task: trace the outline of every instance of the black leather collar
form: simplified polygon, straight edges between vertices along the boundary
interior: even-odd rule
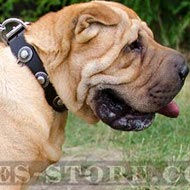
[[[17,25],[17,31],[13,32],[12,33],[7,39],[6,37],[6,44],[10,46],[12,53],[16,56],[18,60],[18,64],[26,65],[29,68],[36,78],[41,85],[44,90],[45,96],[48,103],[55,111],[59,112],[63,112],[67,110],[66,106],[62,103],[62,101],[57,94],[54,87],[53,86],[49,80],[49,78],[47,72],[46,72],[42,62],[34,48],[29,44],[25,41],[24,35],[25,27],[20,25],[19,28]]]

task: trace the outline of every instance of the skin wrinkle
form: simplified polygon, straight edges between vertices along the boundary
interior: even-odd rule
[[[151,73],[150,78],[149,76],[147,80],[144,80],[146,81],[142,84],[140,84],[138,85],[137,83],[136,87],[141,88],[147,85],[147,84],[153,76],[154,74],[155,73]],[[137,79],[136,80],[141,76],[139,75]],[[143,64],[143,63],[142,62],[142,64]]]
[[[149,81],[154,81],[151,79],[155,76],[156,72],[151,72],[151,74],[149,78],[142,84],[141,85],[137,85],[138,88],[141,88],[147,85]],[[158,71],[161,65],[164,61],[166,56],[164,56],[164,58],[163,56],[159,62],[158,63],[156,59],[156,61],[158,65],[157,66],[155,69],[155,71]],[[153,63],[154,62],[153,59],[155,59],[155,53],[153,54],[152,55],[150,59]],[[148,91],[152,90],[150,89],[154,87],[150,87]]]
[[[120,38],[122,39],[126,39],[125,38],[124,36],[127,34],[125,32],[127,31],[123,31],[123,33],[122,33]],[[129,27],[132,27],[132,22],[127,23],[129,24]],[[128,43],[126,44],[125,45],[125,46],[129,44]]]
[[[109,48],[106,48],[104,52],[103,52],[99,55],[94,54],[89,56],[86,60],[88,62],[93,60],[91,59],[97,60],[95,59],[99,59],[105,55],[112,46],[113,48],[114,42],[113,42],[107,47]]]
[[[156,69],[157,72],[164,61],[165,59],[165,55],[164,58],[163,56],[159,62],[158,61],[158,65]],[[148,92],[149,91],[150,91],[157,86],[155,84],[153,87],[149,88]],[[149,80],[153,79],[151,78],[157,73],[155,72],[151,73],[153,74],[149,79]],[[159,84],[158,82],[157,87]],[[154,59],[154,56],[153,57]]]
[[[145,46],[144,46],[142,42],[141,41],[142,45],[142,49],[143,47],[141,54],[141,59],[142,65],[144,65],[144,61],[146,52],[147,50]]]

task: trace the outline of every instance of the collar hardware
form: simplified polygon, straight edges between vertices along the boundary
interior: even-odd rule
[[[26,46],[25,46],[23,47],[19,50],[19,51],[17,56],[19,61],[22,63],[26,63],[30,61],[32,59],[33,53],[32,49],[30,47]]]
[[[60,96],[58,96],[54,98],[53,103],[55,107],[59,108],[63,106],[64,105],[62,101],[59,97]]]
[[[49,82],[49,78],[48,75],[44,72],[37,72],[35,75],[36,78],[43,88],[46,88],[48,86],[50,81]]]
[[[15,18],[10,18],[6,20],[1,24],[0,25],[0,36],[5,45],[8,45],[8,41],[13,37],[20,31],[24,30],[27,26],[30,23],[28,22],[23,22],[22,20]],[[14,27],[9,31],[7,28],[8,25],[14,25]],[[15,24],[16,24],[17,24],[16,27]]]
[[[4,43],[6,45],[10,46],[12,52],[18,60],[17,64],[22,64],[24,67],[24,65],[28,67],[35,77],[44,90],[45,96],[48,103],[55,111],[59,112],[63,112],[67,110],[66,106],[65,106],[60,98],[57,94],[54,87],[53,86],[49,80],[49,77],[43,66],[43,64],[35,49],[31,45],[26,42],[24,36],[24,32],[26,28],[29,23],[27,23],[15,18],[11,18],[6,20],[1,24],[0,25],[0,37]],[[12,30],[7,31],[8,25],[13,26]],[[16,27],[15,25],[16,22]]]

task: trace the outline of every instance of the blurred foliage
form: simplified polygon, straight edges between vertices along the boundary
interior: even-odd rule
[[[149,0],[124,0],[124,4],[126,4],[137,12],[143,20],[145,20],[154,32],[156,36],[156,38],[164,44],[168,46],[174,47],[180,49],[178,48],[183,48],[190,49],[190,1],[188,0],[153,0],[155,1]]]
[[[141,0],[122,0],[117,2],[119,2],[128,6],[135,10],[143,20],[145,20],[153,31],[157,40],[167,46],[173,47],[179,49],[190,49],[190,1],[188,0]],[[1,23],[4,19],[11,17],[16,17],[21,18],[28,21],[33,21],[42,15],[50,11],[55,11],[60,9],[65,6],[75,3],[84,2],[89,0],[38,0],[35,1],[31,0],[0,0],[0,19]]]

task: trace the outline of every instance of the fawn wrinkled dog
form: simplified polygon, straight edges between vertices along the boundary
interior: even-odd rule
[[[186,62],[182,55],[176,51],[158,44],[154,39],[153,34],[146,24],[137,15],[134,11],[118,3],[99,1],[84,3],[68,6],[57,12],[49,13],[27,27],[24,34],[26,41],[34,47],[42,62],[57,93],[69,111],[90,123],[94,123],[101,120],[116,130],[133,131],[140,131],[150,126],[154,118],[155,113],[160,113],[170,117],[176,117],[179,110],[173,99],[180,90],[188,73]],[[0,161],[21,162],[27,162],[30,168],[30,176],[35,171],[41,172],[50,164],[59,160],[61,156],[61,147],[64,141],[64,129],[67,117],[67,111],[61,113],[55,112],[47,102],[42,88],[27,66],[20,66],[9,47],[2,45],[0,52],[0,113],[1,117],[0,124]],[[22,181],[18,185],[0,186],[0,189],[22,189]]]

